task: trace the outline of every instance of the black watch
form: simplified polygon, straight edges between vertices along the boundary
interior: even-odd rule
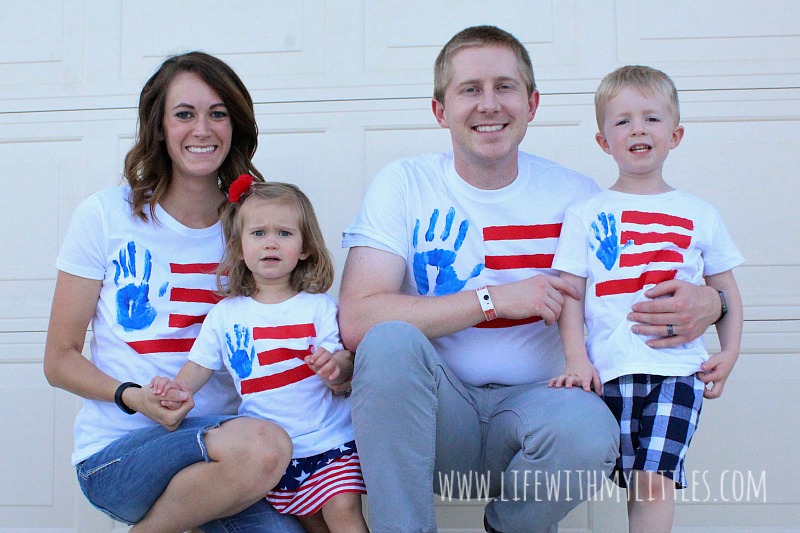
[[[136,388],[141,388],[141,385],[131,382],[124,382],[116,389],[114,397],[114,402],[125,414],[132,415],[136,413],[136,411],[132,409],[124,403],[122,398],[122,394],[126,389],[131,387]]]

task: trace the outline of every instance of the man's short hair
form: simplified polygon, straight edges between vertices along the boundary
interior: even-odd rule
[[[536,87],[531,59],[523,44],[511,34],[494,26],[484,25],[466,28],[452,37],[440,52],[436,60],[434,70],[434,99],[444,105],[445,93],[448,86],[452,79],[452,64],[453,58],[458,51],[468,47],[492,46],[505,47],[515,53],[520,74],[527,88],[528,96],[532,95]]]

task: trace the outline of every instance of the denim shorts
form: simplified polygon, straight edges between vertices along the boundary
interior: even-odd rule
[[[120,438],[76,466],[77,478],[82,491],[92,505],[116,520],[131,525],[141,520],[164,491],[169,483],[176,474],[190,465],[203,461],[209,461],[204,442],[204,433],[237,416],[205,416],[186,419],[176,431],[170,431],[159,425],[133,431]]]

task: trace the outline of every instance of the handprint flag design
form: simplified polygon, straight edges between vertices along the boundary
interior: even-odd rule
[[[419,240],[420,220],[417,219],[413,236],[413,244],[415,251],[413,265],[414,276],[419,294],[423,295],[431,292],[428,277],[428,267],[434,267],[437,272],[432,293],[437,296],[450,294],[460,291],[469,280],[479,275],[484,268],[484,264],[480,263],[474,266],[469,274],[464,279],[460,278],[454,266],[458,253],[462,246],[469,230],[469,221],[465,219],[460,223],[457,234],[451,239],[456,210],[452,207],[448,211],[439,238],[442,247],[419,251]],[[430,216],[428,227],[424,235],[426,243],[434,243],[440,211],[436,208]]]
[[[252,364],[255,357],[255,347],[251,344],[250,337],[250,332],[248,328],[234,323],[233,330],[233,338],[230,331],[225,333],[228,352],[228,359],[232,368],[240,378],[247,378],[252,372]]]
[[[496,270],[537,269],[548,269],[552,267],[557,240],[561,232],[562,222],[541,224],[521,225],[488,226],[483,228],[483,240],[486,246],[485,265],[487,269]],[[517,320],[499,318],[494,320],[479,323],[474,327],[481,328],[505,328],[528,324],[540,321],[541,317],[536,316]]]
[[[216,283],[215,273],[218,263],[169,263],[168,281],[162,284],[158,292],[159,297],[166,297],[169,301],[168,327],[178,333],[185,329],[203,322],[208,312],[221,298],[214,290]],[[188,353],[195,340],[194,336],[179,338],[160,338],[131,341],[126,343],[139,354],[173,353],[178,352]],[[135,243],[128,243],[127,249],[133,248],[135,257]],[[147,267],[147,278],[149,279],[151,267]],[[146,256],[151,262],[150,252],[146,251]],[[130,257],[130,252],[126,251],[125,256]],[[120,272],[124,271],[120,265]],[[121,251],[120,258],[124,257]]]
[[[136,252],[136,246],[134,241],[130,241],[127,246],[119,251],[118,260],[113,261],[115,268],[114,283],[119,288],[116,294],[117,314],[117,321],[125,331],[143,330],[149,327],[153,322],[157,314],[149,299],[149,283],[152,265],[152,258],[149,250],[145,249],[143,268],[141,279],[137,275]]]
[[[635,211],[630,210],[621,212],[619,237],[617,240],[613,216],[600,213],[597,220],[605,219],[610,222],[604,226],[605,234],[601,234],[598,227],[593,222],[593,229],[599,244],[596,251],[596,256],[609,271],[618,258],[619,265],[615,272],[621,277],[597,283],[595,287],[597,297],[638,292],[647,285],[674,279],[678,270],[660,267],[649,269],[640,274],[642,268],[650,265],[683,263],[684,258],[682,250],[686,250],[691,244],[694,225],[692,220],[663,213]],[[632,277],[624,277],[630,273],[639,274]],[[623,253],[623,248],[629,248],[628,252]],[[622,247],[617,243],[626,243]]]
[[[283,387],[315,375],[314,371],[304,362],[304,358],[312,353],[311,341],[316,337],[316,326],[312,323],[306,323],[264,327],[253,327],[253,340],[270,341],[279,341],[282,346],[256,353],[259,366],[266,367],[279,363],[296,359],[300,359],[300,364],[285,370],[281,370],[257,377],[252,377],[241,380],[240,389],[242,395]],[[285,348],[286,343],[293,344],[299,348]]]

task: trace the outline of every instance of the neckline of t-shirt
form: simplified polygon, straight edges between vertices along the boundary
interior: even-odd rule
[[[642,200],[650,198],[651,199],[662,199],[668,196],[680,194],[680,190],[674,187],[672,190],[659,193],[651,194],[640,194],[618,191],[610,189],[605,189],[604,192],[610,195],[615,196],[630,198],[634,198]]]
[[[447,168],[446,177],[450,185],[460,194],[474,201],[484,203],[501,203],[512,199],[519,195],[524,187],[523,180],[521,180],[519,170],[517,177],[508,185],[502,188],[490,190],[477,188],[465,181],[457,172],[455,168],[453,156],[451,152]],[[520,168],[522,162],[520,161],[517,168]]]
[[[190,228],[181,223],[166,211],[161,205],[157,203],[155,213],[158,223],[174,231],[186,236],[196,238],[202,238],[213,235],[219,234],[221,226],[220,220],[213,225],[206,228]]]

